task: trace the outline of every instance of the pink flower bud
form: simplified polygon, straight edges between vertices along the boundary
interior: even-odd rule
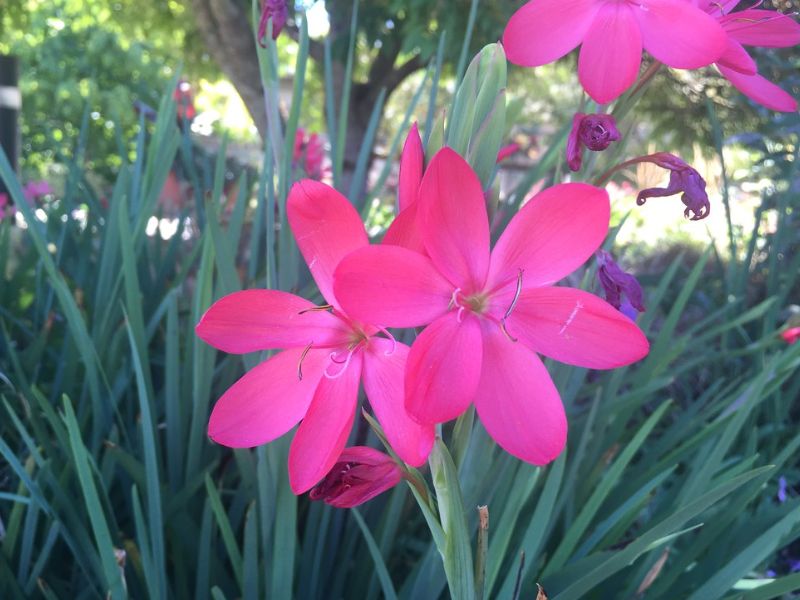
[[[327,504],[340,508],[349,508],[357,506],[371,499],[398,484],[404,476],[398,465],[386,454],[370,447],[357,446],[345,448],[334,466],[321,482],[311,489],[309,497],[313,500],[322,500]]]
[[[793,327],[784,331],[780,334],[782,339],[788,344],[793,344],[800,339],[800,326],[796,327]]]
[[[617,128],[614,116],[606,114],[590,114],[576,113],[573,119],[573,125],[567,143],[567,162],[572,171],[580,170],[582,162],[582,151],[584,146],[592,151],[602,151],[607,149],[611,143],[622,138]]]
[[[258,36],[259,44],[264,45],[262,41],[266,35],[269,19],[272,18],[273,25],[272,28],[272,39],[275,40],[281,32],[287,21],[288,17],[288,10],[286,0],[264,0],[262,11],[259,23]]]

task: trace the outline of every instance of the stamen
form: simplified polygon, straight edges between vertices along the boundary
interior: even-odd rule
[[[503,321],[509,317],[513,311],[517,303],[522,291],[522,286],[523,270],[519,269],[515,294],[511,303],[505,314],[504,313]]]
[[[323,372],[324,376],[329,379],[336,379],[342,376],[347,369],[351,360],[353,354],[355,350],[352,350],[348,352],[346,360],[342,363],[339,362],[333,359],[333,355],[336,353],[331,353],[331,359],[333,363],[339,364],[343,364],[342,368],[336,373],[332,375],[328,373],[328,367]]]
[[[385,351],[384,354],[386,356],[391,356],[395,351],[397,346],[397,342],[394,336],[385,328],[377,326],[378,330],[382,333],[387,336],[392,343],[392,347],[389,351]]]
[[[303,361],[310,350],[312,348],[313,342],[307,345],[301,354],[298,364],[297,370],[298,380],[302,381],[303,377],[302,370],[302,365]]]
[[[515,343],[519,340],[518,339],[512,336],[509,331],[508,332],[507,325],[505,319],[503,319],[500,324],[501,329],[502,331],[510,341]]]
[[[316,306],[306,309],[299,311],[299,315],[305,314],[309,312],[317,312],[326,311],[333,308],[333,305],[328,304],[320,306]]]

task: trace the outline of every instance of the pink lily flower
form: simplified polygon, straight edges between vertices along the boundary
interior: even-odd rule
[[[410,415],[421,423],[439,423],[454,419],[474,403],[484,427],[500,446],[516,457],[535,464],[547,464],[565,447],[567,424],[559,394],[537,353],[574,365],[599,369],[615,368],[641,359],[649,350],[647,339],[634,323],[600,298],[582,290],[551,285],[576,269],[592,255],[607,234],[610,212],[608,193],[591,185],[574,183],[556,186],[539,193],[515,215],[491,252],[488,216],[480,181],[466,162],[450,148],[444,148],[433,158],[424,175],[418,196],[418,220],[427,256],[400,247],[378,246],[358,249],[343,259],[334,274],[334,292],[350,316],[391,327],[414,327],[429,324],[416,339],[409,354],[405,377],[405,405]]]
[[[404,247],[421,253],[425,252],[424,246],[419,228],[417,224],[417,215],[419,191],[424,171],[424,151],[417,124],[414,123],[408,133],[401,155],[398,188],[398,213],[384,236],[383,243],[390,245]]]
[[[784,90],[758,74],[755,63],[743,46],[747,45],[773,48],[788,47],[800,44],[800,25],[791,17],[774,11],[754,9],[748,9],[733,13],[729,13],[738,4],[740,0],[727,0],[720,2],[709,0],[697,0],[698,6],[719,21],[727,37],[727,50],[715,63],[721,74],[742,93],[758,103],[773,110],[785,112],[793,112],[797,110],[797,101]]]
[[[289,455],[289,476],[292,489],[297,495],[310,489],[330,471],[345,446],[355,418],[359,383],[363,383],[369,402],[389,441],[402,459],[415,467],[424,463],[433,443],[433,427],[420,425],[409,418],[403,407],[403,375],[409,348],[389,338],[376,336],[382,329],[352,318],[341,308],[333,289],[333,272],[340,259],[353,250],[369,245],[367,235],[358,213],[342,195],[326,185],[306,179],[294,185],[287,201],[288,219],[300,250],[328,306],[320,307],[300,297],[278,290],[247,290],[225,296],[210,307],[196,327],[197,335],[217,349],[236,354],[272,349],[283,349],[244,375],[216,402],[210,418],[208,432],[213,441],[232,447],[252,447],[272,441],[302,421],[291,444]]]
[[[578,66],[579,79],[587,93],[598,103],[606,103],[615,99],[633,84],[638,75],[643,48],[663,64],[680,69],[694,69],[711,64],[721,56],[726,47],[725,34],[715,20],[687,0],[530,0],[511,17],[503,35],[503,42],[509,62],[528,67],[540,66],[556,61],[581,44]]]
[[[345,448],[334,466],[324,479],[311,490],[309,495],[312,500],[322,500],[327,504],[339,508],[350,508],[360,505],[393,487],[402,481],[403,475],[399,466],[386,454],[370,447],[356,446]]]

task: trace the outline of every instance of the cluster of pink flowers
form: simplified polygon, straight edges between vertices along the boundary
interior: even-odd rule
[[[45,180],[28,181],[23,187],[23,196],[27,203],[33,205],[36,201],[45,196],[53,194],[53,190],[49,183]],[[0,221],[12,218],[16,213],[16,208],[10,199],[9,195],[5,193],[0,193]]]

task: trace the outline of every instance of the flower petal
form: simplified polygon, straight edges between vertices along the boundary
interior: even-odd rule
[[[639,360],[649,352],[649,342],[636,324],[609,304],[596,296],[582,290],[564,287],[547,287],[523,291],[506,323],[509,333],[531,349],[561,362],[577,366],[596,369],[608,369],[620,367]]]
[[[419,195],[419,188],[422,180],[424,167],[424,151],[417,124],[413,123],[404,144],[400,161],[398,189],[398,197],[399,211],[402,211],[416,203]]]
[[[329,350],[311,350],[303,357],[303,349],[291,349],[277,354],[249,371],[224,393],[213,408],[209,421],[208,436],[219,444],[236,448],[254,447],[271,441],[289,431],[306,413],[322,376],[323,370],[329,362]],[[302,380],[297,376],[302,357]]]
[[[438,270],[456,286],[467,292],[481,289],[484,284],[489,262],[489,227],[485,199],[480,181],[466,161],[453,150],[445,147],[435,155],[425,173],[420,190],[418,222],[427,251]]]
[[[418,223],[418,204],[414,203],[403,210],[398,214],[392,222],[385,235],[382,242],[384,244],[403,247],[422,254],[426,254],[421,232]]]
[[[480,376],[482,355],[480,326],[476,318],[468,314],[459,323],[456,310],[432,322],[417,338],[412,346],[408,357],[405,378],[405,406],[411,417],[422,423],[441,423],[458,417],[472,402]]]
[[[644,48],[658,60],[671,67],[683,69],[693,69],[708,65],[716,61],[726,49],[726,36],[718,21],[686,0],[642,0],[633,12],[639,22]]]
[[[360,352],[355,352],[342,373],[334,378],[323,376],[321,380],[305,417],[299,427],[290,447],[288,463],[290,485],[295,495],[306,492],[323,478],[332,468],[345,446],[353,424],[357,402],[358,389],[361,376],[362,359]],[[341,365],[328,363],[330,370],[335,372]]]
[[[416,252],[395,246],[383,245],[364,248],[356,251],[344,258],[335,272],[334,284],[335,292],[348,316],[363,322],[389,327],[412,327],[427,324],[446,312],[453,293],[453,286],[439,274],[430,259]]]
[[[742,93],[754,101],[770,109],[785,112],[796,112],[798,107],[797,101],[788,93],[778,86],[759,75],[747,75],[717,64],[720,73],[727,79]]]
[[[333,290],[333,273],[340,260],[352,251],[368,244],[368,238],[359,214],[343,195],[329,186],[312,180],[302,180],[292,187],[287,202],[287,216],[299,248],[322,294],[330,304],[337,305]]]
[[[409,350],[408,346],[399,343],[395,344],[384,338],[372,338],[364,355],[363,385],[371,406],[392,447],[402,460],[415,467],[421,466],[427,459],[434,441],[434,424],[422,425],[411,419],[404,406],[404,374]]]
[[[640,31],[632,10],[627,4],[615,3],[603,5],[597,13],[591,27],[584,38],[579,57],[578,72],[581,83],[589,95],[597,102],[603,104],[615,99],[634,83],[637,77],[641,61],[642,43]]]
[[[741,44],[765,47],[789,47],[800,44],[800,25],[790,16],[781,14],[775,11],[752,9],[748,9],[727,15],[719,21],[727,34]]]
[[[491,325],[483,329],[483,366],[475,402],[479,418],[489,434],[503,449],[521,460],[538,465],[544,465],[555,459],[562,451],[566,443],[567,421],[559,394],[540,359],[522,344],[510,342],[498,327]]]
[[[610,206],[608,196],[605,190],[581,183],[559,184],[535,195],[513,218],[498,241],[492,253],[487,289],[493,289],[516,281],[521,269],[523,273],[522,283],[525,288],[536,287],[556,282],[573,271],[587,260],[599,246],[607,234],[610,215]]]
[[[316,305],[295,295],[275,290],[252,289],[238,292],[225,296],[213,304],[205,313],[195,328],[196,334],[208,344],[225,352],[238,354],[277,348],[305,347],[312,342],[316,348],[344,344],[348,341],[348,329],[342,320],[327,312],[314,310]]]
[[[510,19],[504,32],[502,42],[509,61],[515,64],[532,67],[548,64],[562,57],[578,46],[591,26],[598,4],[595,0],[532,0],[523,5]]]
[[[725,52],[716,63],[746,74],[755,74],[758,70],[755,62],[740,43],[731,38],[728,38],[727,47]]]

